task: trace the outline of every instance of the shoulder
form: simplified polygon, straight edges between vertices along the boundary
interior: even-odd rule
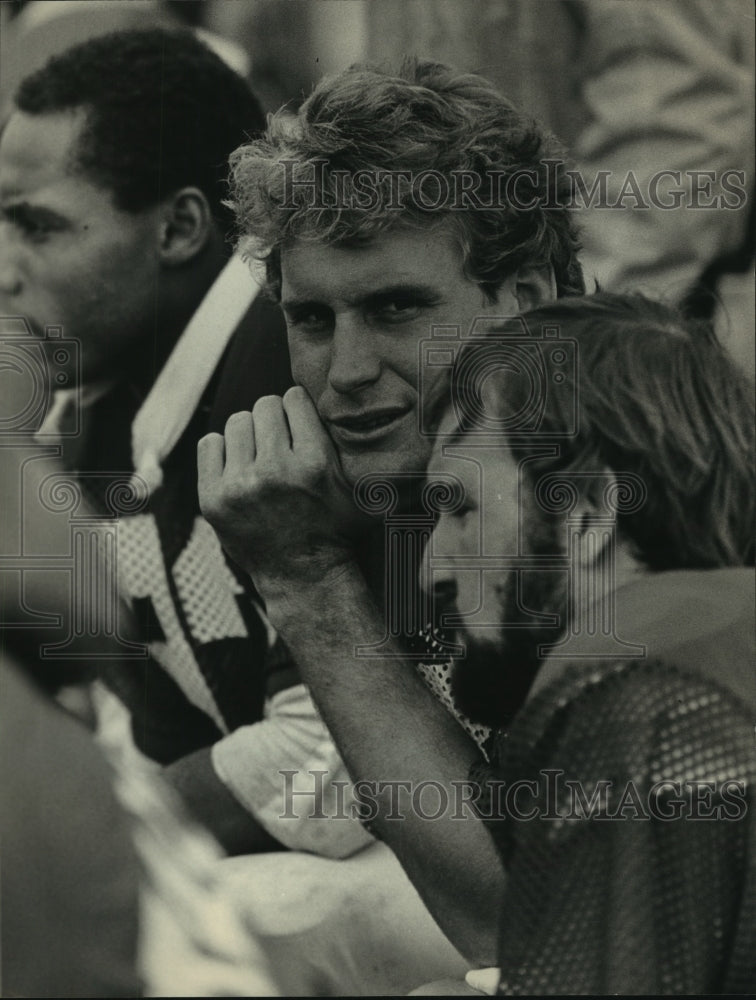
[[[647,577],[616,592],[616,625],[619,636],[636,644],[636,658],[614,659],[592,657],[587,640],[578,657],[552,657],[543,663],[527,701],[507,732],[499,731],[492,740],[491,757],[498,773],[509,782],[551,766],[600,779],[625,774],[651,781],[654,777],[687,780],[716,773],[753,779],[755,763],[752,723],[756,707],[756,676],[753,670],[754,621],[753,572],[745,570],[666,573]]]
[[[517,780],[524,775],[552,768],[580,780],[630,780],[649,788],[667,780],[676,783],[735,780],[751,785],[756,779],[756,755],[754,751],[752,713],[747,702],[728,687],[710,677],[659,658],[630,661],[600,661],[571,665],[552,683],[540,691],[521,711],[508,733],[497,733],[493,758],[507,780]]]
[[[755,636],[756,577],[752,569],[743,567],[717,570],[668,572],[646,575],[613,593],[614,632],[623,642],[633,644],[640,668],[637,683],[646,676],[641,664],[659,661],[668,668],[710,679],[728,689],[756,710],[756,673],[753,669]],[[584,635],[571,644],[572,657],[553,655],[543,662],[531,690],[534,696],[567,673],[586,677],[602,662],[594,653],[596,635]],[[649,683],[668,675],[652,670]],[[601,668],[608,679],[610,672],[608,663]]]

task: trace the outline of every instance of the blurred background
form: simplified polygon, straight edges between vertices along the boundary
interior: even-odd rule
[[[607,187],[597,189],[588,209],[582,210],[585,276],[609,290],[638,289],[670,301],[690,303],[696,313],[713,318],[721,336],[751,375],[754,370],[754,4],[748,0],[319,0],[0,0],[0,106],[6,109],[18,81],[55,51],[93,34],[146,24],[186,25],[197,31],[252,83],[266,110],[296,109],[319,78],[362,60],[393,64],[407,54],[439,60],[490,77],[512,101],[541,120],[565,144],[588,189],[608,170]]]
[[[741,366],[753,376],[754,365],[754,0],[0,0],[0,128],[22,77],[39,68],[52,55],[92,35],[141,26],[182,26],[200,34],[236,71],[248,78],[267,112],[284,107],[294,113],[322,75],[336,73],[355,61],[396,65],[406,54],[447,63],[489,77],[516,104],[546,125],[564,143],[590,203],[579,209],[588,289],[640,289],[711,320]],[[49,714],[49,704],[11,672],[3,683],[5,752],[0,754],[8,773],[0,783],[21,819],[5,839],[7,856],[32,858],[17,897],[6,887],[6,913],[31,913],[29,923],[15,922],[19,970],[59,983],[72,953],[90,934],[89,924],[72,922],[68,938],[39,918],[44,906],[26,892],[29,881],[39,886],[40,896],[60,891],[60,913],[78,888],[114,882],[113,948],[107,955],[94,957],[104,979],[91,983],[92,995],[114,995],[113,949],[118,950],[121,995],[134,995],[136,861],[124,818],[102,773],[102,765],[68,724]],[[183,863],[176,847],[182,834],[174,819],[146,788],[133,791],[157,897]],[[224,942],[218,961],[234,973],[203,995],[265,995],[276,991],[255,945],[240,933],[238,947]],[[153,986],[167,970],[186,969],[187,991],[197,990],[194,958],[208,948],[196,928],[201,920],[183,898],[174,908],[189,925],[176,935],[170,927],[154,937],[178,941],[177,958],[155,949]],[[8,551],[7,533],[20,518],[1,488],[16,487],[7,464],[0,464],[0,551]],[[54,793],[70,823],[56,840],[46,804]],[[212,868],[214,847],[188,846],[194,869]],[[196,911],[215,905],[212,875],[204,876]],[[43,994],[36,982],[22,995],[90,995],[72,979],[64,986],[68,993]],[[31,746],[31,772],[16,768],[18,745]],[[276,985],[301,994],[275,967]],[[67,781],[62,783],[47,761],[62,761]],[[236,913],[228,914],[228,941],[236,941]],[[99,866],[77,876],[81,855]],[[40,545],[48,544],[43,525],[35,528]],[[49,856],[48,868],[37,870],[35,858]],[[164,996],[182,985],[170,978]],[[29,848],[29,828],[40,833]],[[98,819],[84,830],[86,815]]]

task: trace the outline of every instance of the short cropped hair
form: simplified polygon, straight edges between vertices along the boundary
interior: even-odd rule
[[[15,95],[16,108],[27,114],[38,115],[82,108],[86,109],[86,121],[72,166],[112,192],[116,207],[132,213],[151,206],[173,191],[190,184],[202,190],[223,233],[230,237],[234,227],[233,213],[223,204],[228,195],[228,158],[235,148],[260,134],[265,124],[262,109],[245,81],[188,30],[152,29],[115,32],[88,40],[63,52],[24,80]]]
[[[265,137],[238,150],[232,158],[232,196],[242,235],[250,234],[267,248],[269,277],[274,293],[280,292],[280,251],[298,240],[347,245],[368,240],[397,225],[426,226],[438,220],[451,220],[461,247],[466,277],[478,283],[492,302],[504,279],[523,265],[553,266],[559,295],[584,292],[576,224],[569,206],[570,194],[561,147],[534,120],[519,112],[486,79],[429,61],[407,60],[396,74],[378,68],[357,66],[320,82],[294,118],[285,112],[271,117]]]
[[[754,467],[754,387],[716,338],[710,326],[642,296],[600,293],[589,297],[567,299],[543,306],[507,323],[491,336],[495,341],[508,331],[522,337],[523,323],[531,337],[541,339],[544,330],[558,330],[562,340],[576,344],[576,364],[563,366],[566,380],[558,392],[546,391],[543,412],[535,435],[511,435],[515,457],[530,459],[524,469],[531,484],[549,472],[599,473],[607,468],[615,473],[630,472],[643,481],[647,497],[637,510],[617,515],[618,533],[642,564],[652,571],[749,565],[754,563],[755,478]],[[525,379],[505,375],[496,382],[496,411],[504,418],[524,411],[532,388]],[[538,458],[538,446],[549,440],[559,445],[558,457]],[[452,379],[465,368],[461,350]],[[454,397],[460,398],[461,386],[455,386]]]

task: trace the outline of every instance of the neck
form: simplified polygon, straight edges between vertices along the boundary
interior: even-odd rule
[[[573,635],[591,636],[597,627],[601,630],[610,621],[615,591],[638,576],[640,567],[625,545],[618,541],[609,541],[603,546],[601,538],[592,550],[590,532],[578,542],[579,551],[577,564],[571,570],[571,598],[569,611],[570,631]]]
[[[185,265],[165,270],[161,278],[154,323],[139,339],[139,346],[131,350],[125,361],[126,378],[138,391],[140,395],[146,395],[165,364],[192,316],[222,270],[229,257],[222,240],[218,234],[197,257]]]
[[[625,545],[621,543],[617,546],[615,564],[615,573],[614,590],[636,580],[647,572],[644,566],[633,556]]]

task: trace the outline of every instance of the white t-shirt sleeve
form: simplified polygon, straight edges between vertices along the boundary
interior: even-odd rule
[[[215,744],[212,749],[212,761],[217,775],[237,799],[274,838],[290,849],[307,851],[331,858],[347,857],[370,843],[372,838],[357,817],[349,776],[328,732],[317,711],[305,685],[299,684],[276,693],[267,703],[265,719],[239,728]]]

